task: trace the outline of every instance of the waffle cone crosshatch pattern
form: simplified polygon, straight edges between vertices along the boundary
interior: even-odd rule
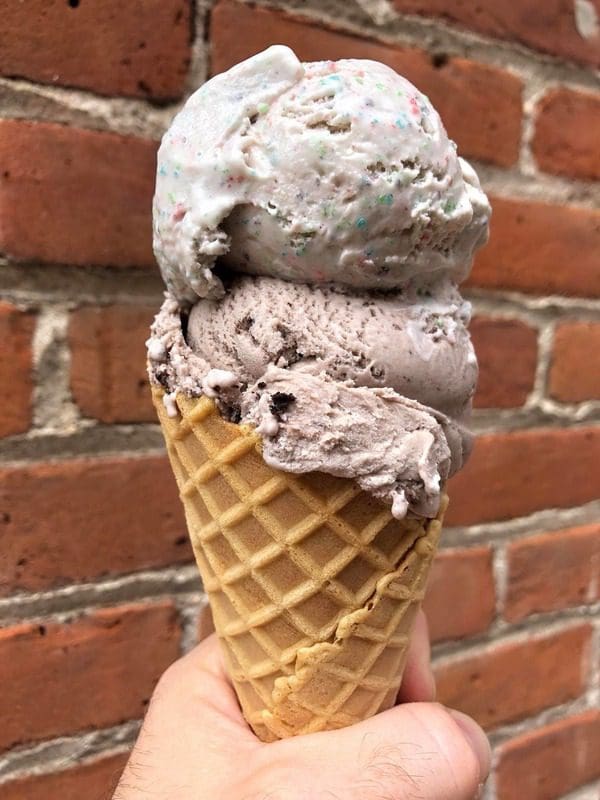
[[[441,529],[441,521],[395,520],[388,508],[348,480],[319,473],[295,475],[270,468],[260,456],[260,436],[250,428],[223,421],[212,399],[176,397],[180,416],[169,418],[162,403],[163,390],[152,390],[184,508],[196,558],[211,605],[216,629],[222,642],[229,671],[248,722],[263,740],[349,725],[393,704],[400,684],[413,619],[423,599],[427,575]]]

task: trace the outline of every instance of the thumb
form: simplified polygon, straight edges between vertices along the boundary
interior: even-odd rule
[[[460,712],[450,711],[436,703],[413,703],[396,707],[348,728],[286,740],[278,744],[293,751],[287,754],[305,769],[308,776],[315,776],[315,788],[328,790],[332,796],[368,800],[384,797],[396,800],[418,797],[424,800],[473,800],[478,794],[489,773],[491,757],[487,737],[474,721]]]

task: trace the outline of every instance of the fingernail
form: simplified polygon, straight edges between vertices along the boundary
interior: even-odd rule
[[[490,772],[491,762],[491,749],[487,737],[481,728],[472,718],[461,712],[454,710],[449,710],[450,714],[465,736],[478,760],[480,768],[480,780],[484,782]]]

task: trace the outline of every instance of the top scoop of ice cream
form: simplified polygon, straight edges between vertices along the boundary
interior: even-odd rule
[[[474,250],[486,240],[489,205],[473,170],[458,155],[430,101],[411,84],[388,67],[372,61],[346,60],[302,64],[288,47],[274,46],[209,81],[191,97],[166,133],[160,148],[154,210],[154,250],[168,288],[180,301],[222,296],[224,287],[214,269],[217,259],[236,271],[308,283],[335,283],[374,289],[399,288],[414,278],[444,275],[458,282],[467,275]]]

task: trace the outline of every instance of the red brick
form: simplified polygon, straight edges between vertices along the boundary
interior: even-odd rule
[[[440,702],[473,716],[484,728],[489,729],[530,716],[544,709],[579,697],[585,689],[585,677],[588,673],[591,626],[584,625],[547,636],[514,643],[498,643],[475,655],[464,655],[441,664],[436,669],[437,695]]]
[[[145,341],[149,335],[149,326],[156,310],[145,307],[115,305],[106,307],[90,307],[80,308],[71,315],[69,327],[69,340],[71,351],[71,388],[75,400],[84,415],[95,418],[107,423],[119,422],[156,421],[146,370],[146,356]]]
[[[159,100],[173,99],[182,93],[190,57],[191,19],[189,0],[104,0],[100,3],[59,0],[28,0],[28,3],[5,3],[0,18],[0,74],[10,77],[23,77],[40,82],[79,87],[103,94],[147,97]]]
[[[558,88],[545,95],[538,106],[535,134],[532,143],[532,148],[538,164],[546,172],[586,179],[600,179],[600,148],[598,148],[598,133],[600,129],[600,95],[575,91],[565,88]]]
[[[575,22],[574,3],[569,0],[524,0],[515,3],[508,0],[480,0],[476,3],[463,0],[393,0],[396,10],[405,13],[440,17],[445,21],[463,26],[483,34],[514,41],[544,52],[576,61],[600,66],[600,35],[585,40],[578,31]],[[600,15],[600,0],[591,1]]]
[[[40,590],[72,582],[188,561],[192,557],[176,487],[167,458],[155,455],[136,458],[118,457],[73,460],[0,469],[0,524],[2,544],[2,558],[0,562],[0,595],[19,590]]]
[[[153,266],[151,220],[151,201],[154,183],[156,142],[109,133],[70,128],[51,123],[2,120],[0,126],[0,250],[18,259],[81,265],[92,264],[115,266]]]
[[[575,789],[600,777],[600,711],[590,711],[554,723],[537,730],[526,733],[510,741],[498,750],[499,760],[496,774],[497,800],[554,800]]]
[[[0,684],[11,689],[0,696],[0,715],[3,721],[0,731],[0,748],[85,730],[111,726],[143,715],[156,681],[169,664],[179,656],[180,628],[175,607],[170,601],[151,605],[138,604],[98,610],[68,623],[25,624],[0,630]]]
[[[507,594],[505,604],[505,617],[511,621],[518,621],[532,613],[551,611],[594,602],[600,599],[600,525],[591,525],[529,537],[510,544],[507,550],[508,574]]]
[[[480,367],[479,378],[474,403],[476,408],[511,408],[523,405],[533,388],[537,362],[537,331],[521,321],[513,319],[477,317],[471,322],[470,330]]]
[[[492,553],[490,547],[476,547],[468,549],[444,550],[438,553],[434,562],[428,584],[424,607],[428,619],[430,635],[433,642],[449,639],[456,639],[473,635],[487,629],[494,618],[495,610],[495,594],[492,570]]]
[[[111,797],[128,758],[128,753],[118,753],[82,763],[59,772],[27,776],[0,785],[1,800],[73,800],[88,798],[92,800],[106,800]]]
[[[540,429],[483,435],[477,438],[474,451],[466,467],[449,482],[450,505],[446,519],[447,524],[463,525],[502,520],[523,516],[547,508],[567,508],[596,500],[600,494],[600,472],[597,468],[600,457],[600,426],[564,429]]]
[[[549,376],[549,392],[551,397],[562,402],[578,402],[600,398],[600,323],[566,322],[557,326],[555,334]]]
[[[492,202],[493,210],[490,241],[479,253],[468,285],[493,289],[506,289],[539,294],[564,294],[578,296],[600,296],[600,272],[598,258],[600,247],[600,211],[567,205],[553,205],[539,202],[493,197]]]
[[[36,319],[32,313],[22,311],[7,302],[0,302],[0,340],[2,344],[0,351],[0,385],[4,387],[2,406],[2,415],[0,419],[0,437],[24,432],[30,427],[32,416],[32,338]]]
[[[439,112],[452,138],[457,140],[461,153],[505,166],[515,164],[518,158],[522,119],[521,82],[516,76],[499,69],[452,56],[437,68],[429,56],[421,50],[397,47],[325,28],[311,22],[266,9],[241,5],[231,0],[220,0],[213,12],[211,22],[212,59],[211,66],[213,74],[219,72],[276,42],[288,45],[305,61],[346,58],[363,58],[381,61],[406,77],[429,96]]]

